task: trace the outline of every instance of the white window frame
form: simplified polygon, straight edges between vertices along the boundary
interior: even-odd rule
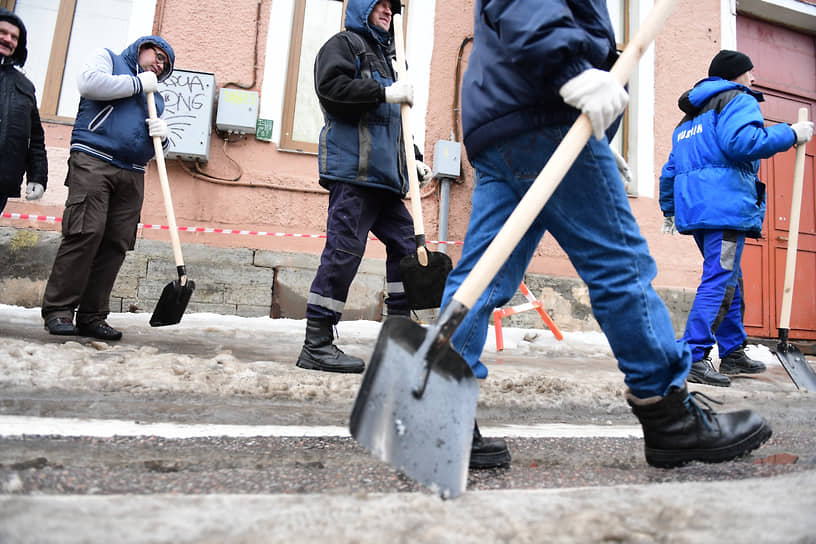
[[[288,151],[311,154],[311,152],[280,148],[283,115],[286,99],[286,81],[292,34],[295,0],[275,0],[270,7],[270,24],[267,36],[265,61],[259,113],[260,118],[273,120],[272,141],[280,151]],[[414,84],[414,105],[411,111],[415,143],[423,150],[425,135],[425,121],[428,101],[431,59],[433,51],[432,33],[426,32],[427,27],[433,28],[436,0],[412,0],[406,35],[406,55],[409,65],[411,79]]]
[[[34,63],[38,63],[37,73],[45,73],[44,82],[35,83],[41,119],[58,121],[73,122],[79,101],[79,93],[76,87],[76,77],[85,59],[80,57],[79,51],[86,55],[95,48],[106,47],[118,52],[141,36],[151,34],[156,4],[156,0],[141,0],[134,2],[128,15],[128,31],[119,44],[111,43],[96,43],[96,37],[86,31],[76,37],[73,47],[77,49],[77,53],[70,57],[72,35],[77,14],[77,5],[81,0],[52,0],[57,14],[53,36],[48,40],[49,50],[32,56],[31,41],[29,38],[29,55],[25,67],[29,68]],[[2,0],[1,5],[10,9],[16,13],[17,0]],[[33,24],[27,23],[25,14],[19,14],[29,30]],[[86,7],[86,11],[94,11]]]
[[[632,172],[633,181],[629,188],[630,196],[655,198],[654,134],[655,104],[655,47],[652,43],[643,54],[629,82],[629,128],[627,136],[628,150],[626,159]],[[630,37],[638,29],[653,7],[653,0],[629,1],[629,19]]]

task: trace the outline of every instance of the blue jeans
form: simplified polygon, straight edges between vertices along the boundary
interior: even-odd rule
[[[459,326],[452,338],[452,345],[465,359],[479,378],[487,377],[487,369],[479,360],[486,338],[492,311],[506,304],[517,290],[532,257],[546,231],[551,233],[566,253],[577,272],[588,287],[594,315],[607,337],[627,385],[635,395],[642,398],[665,395],[672,386],[682,387],[691,365],[690,353],[685,344],[677,343],[667,309],[651,285],[657,269],[631,211],[622,181],[607,140],[590,139],[561,183],[506,262]],[[569,126],[554,126],[520,136],[488,148],[470,160],[476,169],[476,183],[472,197],[472,210],[461,259],[448,277],[442,307],[446,305],[534,180],[568,130]]]
[[[681,340],[689,344],[694,362],[704,358],[717,341],[720,358],[741,347],[746,337],[742,320],[742,294],[740,285],[741,271],[740,263],[745,243],[745,234],[737,231],[707,230],[693,232],[694,239],[704,259],[701,281],[688,317],[685,332]]]

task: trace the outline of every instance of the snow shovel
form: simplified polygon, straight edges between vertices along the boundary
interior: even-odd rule
[[[779,342],[776,347],[776,356],[798,389],[803,389],[809,391],[816,391],[816,375],[799,349],[788,341],[788,337],[793,293],[801,202],[802,198],[806,144],[800,144],[796,150],[790,221],[784,284],[779,329]],[[808,115],[808,108],[799,108],[798,121],[807,121]]]
[[[400,277],[403,284],[410,308],[416,310],[440,307],[447,275],[452,269],[452,261],[446,253],[431,251],[426,248],[420,190],[416,168],[410,119],[411,107],[403,102],[401,106],[402,132],[409,182],[409,190],[415,234],[416,252],[402,258],[399,265]],[[407,75],[401,13],[393,13],[396,57],[396,69],[400,78]]]
[[[394,318],[384,322],[350,416],[351,435],[373,454],[422,484],[436,491],[444,498],[456,497],[465,491],[478,393],[478,384],[469,366],[451,347],[450,339],[467,313],[512,252],[586,144],[593,130],[586,115],[581,115],[575,123],[495,238],[443,310],[436,323],[427,329],[408,319]],[[658,0],[648,16],[611,71],[622,84],[628,79],[641,55],[653,40],[678,0]]]
[[[175,219],[164,158],[164,154],[160,137],[154,137],[153,140],[156,160],[162,191],[176,265],[179,278],[167,284],[163,290],[149,322],[152,327],[171,325],[179,323],[195,288],[195,283],[187,278],[186,270],[183,260],[178,232]],[[150,119],[157,119],[157,114],[154,93],[148,92],[147,97],[148,112]]]

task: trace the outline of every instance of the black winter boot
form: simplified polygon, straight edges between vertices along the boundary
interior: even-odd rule
[[[706,356],[703,359],[693,362],[687,378],[687,382],[723,387],[729,387],[731,384],[731,379],[714,369],[714,367],[710,357]]]
[[[387,313],[385,317],[385,321],[386,320],[393,317],[404,317],[410,319],[412,314],[408,308],[396,308],[389,306],[387,308]]]
[[[654,467],[669,468],[682,465],[691,461],[722,462],[746,455],[769,439],[772,433],[770,426],[762,417],[750,410],[743,410],[719,415],[703,400],[696,400],[698,396],[716,402],[698,392],[689,394],[685,385],[682,389],[674,388],[666,397],[636,398],[627,390],[626,399],[643,427],[646,462]]]
[[[327,320],[307,319],[305,342],[296,364],[300,368],[342,373],[362,373],[365,367],[364,360],[346,354],[333,344],[334,337],[331,323]]]
[[[756,374],[764,372],[767,369],[764,363],[749,358],[745,352],[743,347],[738,347],[726,356],[721,358],[719,372],[726,375],[747,374]]]
[[[473,438],[469,466],[470,469],[485,469],[509,466],[511,460],[511,456],[506,443],[503,439],[490,439],[482,437],[476,422],[474,422]]]

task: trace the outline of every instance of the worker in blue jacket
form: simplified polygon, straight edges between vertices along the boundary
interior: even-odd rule
[[[771,428],[763,418],[751,411],[718,414],[700,404],[687,390],[686,379],[692,360],[686,344],[676,342],[669,312],[651,284],[657,269],[634,217],[608,141],[628,101],[626,90],[608,71],[616,59],[616,42],[605,0],[475,0],[474,43],[462,87],[462,115],[464,143],[475,172],[471,215],[460,259],[447,281],[442,306],[458,303],[451,298],[534,181],[581,112],[589,116],[593,135],[518,245],[457,328],[450,341],[479,378],[487,377],[487,368],[479,361],[493,310],[506,304],[516,291],[545,232],[549,231],[565,252],[587,286],[594,314],[609,342],[628,387],[625,397],[643,427],[646,461],[654,466],[669,467],[692,461],[718,462],[737,457],[758,447],[771,436]],[[497,441],[482,449],[474,436],[470,466],[476,454],[486,467],[490,461],[508,463],[510,455]]]
[[[784,123],[766,127],[759,105],[764,99],[762,94],[749,88],[754,82],[752,62],[748,56],[738,51],[722,50],[714,57],[708,71],[709,77],[700,81],[680,97],[678,104],[685,115],[673,133],[672,150],[660,176],[660,205],[664,215],[664,232],[676,231],[693,236],[704,259],[702,276],[682,339],[691,349],[693,362],[688,379],[693,382],[717,386],[730,386],[728,375],[764,372],[765,364],[747,357],[744,350],[746,335],[742,320],[741,258],[746,238],[760,237],[766,206],[765,185],[757,176],[760,161],[792,146],[805,144],[812,136],[814,123],[807,121],[789,125]],[[720,357],[719,373],[715,370],[709,354],[716,341]]]

